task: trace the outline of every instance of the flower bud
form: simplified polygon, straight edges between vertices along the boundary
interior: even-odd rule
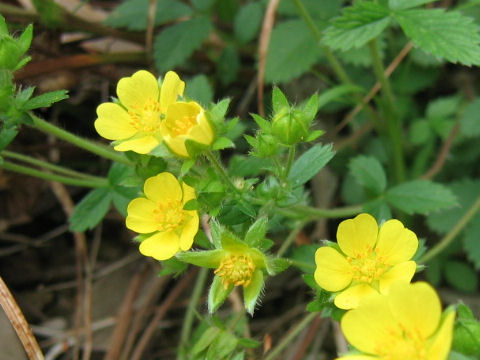
[[[310,122],[302,111],[294,108],[283,108],[274,115],[272,123],[272,132],[280,142],[286,145],[293,145],[303,140],[308,135]]]
[[[18,64],[23,53],[20,47],[14,39],[7,35],[0,35],[0,69],[14,70],[17,65]]]

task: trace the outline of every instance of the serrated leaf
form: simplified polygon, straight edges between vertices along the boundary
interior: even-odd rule
[[[386,175],[381,164],[376,158],[369,156],[369,157],[361,155],[356,157],[350,161],[349,168],[355,178],[359,184],[373,192],[374,194],[379,195],[385,190],[387,182],[386,181]]]
[[[211,22],[206,17],[198,17],[171,26],[164,30],[155,38],[153,55],[156,68],[162,73],[171,69],[182,63],[197,49],[201,46],[203,42],[210,33],[212,26]]]
[[[480,135],[480,99],[477,98],[473,101],[467,105],[460,119],[460,131],[464,136],[469,137],[474,137]]]
[[[395,12],[394,16],[407,36],[411,38],[414,43],[425,51],[454,63],[458,62],[467,65],[476,65],[480,64],[480,36],[478,32],[479,28],[474,22],[472,18],[464,16],[459,11],[451,11],[447,12],[443,9],[414,9]]]
[[[66,90],[58,90],[56,91],[48,92],[32,98],[27,101],[23,107],[23,110],[27,111],[43,107],[48,107],[52,104],[59,101],[63,100],[69,97]]]
[[[326,29],[324,33],[323,42],[331,48],[346,51],[352,48],[360,48],[368,42],[378,36],[390,24],[389,10],[381,5],[374,2],[357,2],[352,6],[344,8],[341,16],[334,19],[331,26]]]
[[[117,7],[115,9],[105,21],[106,24],[113,27],[124,27],[130,30],[138,31],[139,30],[145,30],[147,26],[147,20],[149,4],[150,0],[127,0]],[[177,0],[158,0],[155,15],[155,25],[160,25],[182,17],[190,16],[192,12],[189,6]]]
[[[213,90],[208,79],[205,75],[201,74],[196,76],[192,78],[188,81],[188,85],[185,90],[185,96],[195,100],[204,106],[207,106],[213,99]]]
[[[418,213],[422,214],[426,214],[432,211],[452,207],[457,204],[457,200],[454,194],[446,187],[440,184],[425,180],[416,180],[409,182],[403,183],[388,190],[385,195],[386,201],[391,205],[403,211],[408,214]]]
[[[92,229],[97,226],[109,210],[112,198],[111,192],[109,188],[97,188],[88,193],[75,207],[74,213],[72,215],[69,220],[71,230],[77,232],[82,232],[88,229]]]
[[[316,144],[311,148],[300,156],[294,163],[289,174],[288,178],[294,187],[302,185],[312,178],[316,174],[331,160],[335,153],[332,149],[332,144],[323,145],[321,144]]]
[[[244,43],[246,43],[254,39],[259,32],[260,27],[263,16],[263,6],[261,2],[251,2],[241,7],[235,17],[234,24],[234,33],[237,39]]]
[[[447,261],[445,264],[445,277],[448,283],[453,287],[459,290],[464,292],[471,293],[475,292],[478,286],[478,279],[475,272],[469,265],[459,261]]]
[[[389,8],[393,10],[402,10],[411,8],[436,1],[438,0],[389,0]]]
[[[320,58],[322,53],[314,37],[304,21],[300,20],[289,20],[279,24],[273,29],[269,45],[266,62],[265,79],[267,83],[286,82],[302,74],[310,69]]]

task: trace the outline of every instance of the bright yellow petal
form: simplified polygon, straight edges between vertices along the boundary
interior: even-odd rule
[[[185,144],[185,136],[172,137],[170,136],[165,136],[164,138],[164,142],[173,153],[182,157],[188,158],[189,156]]]
[[[159,93],[159,89],[158,82],[154,75],[145,70],[139,70],[130,77],[121,78],[117,85],[117,94],[120,101],[128,110],[132,109],[141,110],[148,99],[158,101]]]
[[[97,107],[97,115],[98,117],[94,124],[96,131],[103,137],[110,140],[119,140],[128,138],[134,135],[137,131],[130,123],[130,117],[128,114],[120,105],[108,102],[102,104]]]
[[[182,183],[182,187],[183,195],[182,203],[184,204],[191,200],[196,198],[195,193],[195,189],[185,183]]]
[[[179,248],[179,238],[175,231],[170,231],[168,232],[159,232],[146,239],[140,243],[139,251],[144,255],[152,257],[158,260],[164,260],[168,259],[172,257],[178,252]]]
[[[449,354],[452,341],[454,321],[455,319],[455,313],[456,312],[452,311],[446,315],[440,327],[432,339],[430,340],[427,358],[429,360],[446,360]]]
[[[190,139],[202,144],[209,145],[213,142],[213,133],[211,128],[202,110],[202,114],[198,114],[198,125],[192,127],[187,137]]]
[[[163,202],[166,200],[173,200],[182,201],[182,189],[179,182],[174,175],[168,172],[164,172],[152,177],[148,178],[145,182],[144,187],[144,192],[147,198],[155,202]]]
[[[418,247],[418,240],[416,235],[410,230],[405,228],[401,222],[397,220],[389,220],[382,225],[379,231],[377,245],[375,249],[377,256],[383,258],[388,264],[395,264],[409,260],[415,253]]]
[[[199,225],[199,219],[198,214],[194,211],[188,211],[188,216],[192,217],[187,221],[182,230],[180,238],[180,248],[184,251],[188,250],[191,248],[195,236],[198,231]]]
[[[438,326],[441,318],[441,305],[438,296],[432,286],[424,282],[420,282],[409,284],[401,282],[397,282],[391,286],[388,295],[388,299],[391,306],[391,311],[397,322],[401,324],[406,329],[410,329],[420,334],[425,338],[431,336]]]
[[[349,311],[341,318],[341,328],[346,338],[354,347],[363,352],[374,355],[383,344],[387,345],[392,336],[392,324],[395,324],[395,320],[392,315],[385,297],[379,294],[375,294],[365,299],[358,308]]]
[[[147,154],[155,148],[155,147],[159,145],[159,141],[153,136],[149,135],[144,136],[135,138],[130,140],[126,140],[115,146],[114,149],[117,151],[133,151],[140,154]]]
[[[348,356],[344,356],[334,359],[337,360],[379,360],[379,357],[366,355],[346,355]]]
[[[354,285],[349,287],[336,296],[334,300],[335,305],[340,308],[346,310],[355,308],[359,306],[359,304],[367,298],[373,295],[378,295],[378,292],[369,285],[364,283]]]
[[[407,261],[393,266],[393,267],[382,275],[379,280],[379,289],[382,294],[386,294],[391,285],[397,281],[401,281],[406,283],[410,282],[414,275],[416,270],[416,263],[413,261]]]
[[[154,211],[156,208],[156,204],[148,199],[142,198],[136,198],[131,201],[128,206],[127,209],[126,227],[136,232],[141,233],[149,233],[157,230],[158,225],[155,220]]]
[[[337,240],[341,250],[347,255],[355,258],[364,253],[373,249],[377,240],[378,226],[376,220],[370,215],[365,213],[357,215],[354,219],[349,219],[342,222],[340,224],[337,231]]]
[[[185,88],[185,84],[174,71],[170,71],[166,73],[166,74],[162,84],[160,96],[160,105],[163,112],[165,112],[169,105],[175,103],[179,95],[182,96]]]
[[[328,291],[332,291],[333,292],[341,290],[348,286],[352,280],[352,269],[343,255],[341,255],[337,250],[326,246],[318,248],[315,254],[316,269],[314,275],[314,277],[318,285]]]

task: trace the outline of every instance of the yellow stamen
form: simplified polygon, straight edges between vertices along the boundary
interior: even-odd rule
[[[230,254],[224,258],[221,262],[219,267],[213,272],[222,278],[222,283],[224,288],[228,288],[230,285],[239,286],[241,285],[245,287],[249,285],[251,281],[252,275],[255,269],[255,266],[253,262],[251,257],[247,254]]]
[[[184,214],[182,202],[178,200],[166,200],[168,201],[158,203],[157,207],[154,211],[155,217],[155,221],[157,222],[159,231],[166,231],[171,230],[179,226],[184,218]]]

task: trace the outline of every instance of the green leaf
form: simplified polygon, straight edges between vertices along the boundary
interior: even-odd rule
[[[15,138],[18,133],[18,129],[17,126],[7,127],[3,126],[0,131],[0,151],[2,151],[7,145]]]
[[[235,349],[237,345],[238,341],[236,337],[228,331],[221,331],[214,340],[210,346],[208,350],[206,355],[205,360],[220,360],[225,358],[232,353]]]
[[[323,145],[321,144],[316,144],[311,148],[300,156],[294,163],[289,174],[288,178],[291,182],[292,186],[296,187],[304,184],[314,176],[331,160],[335,153],[332,149],[332,144]]]
[[[279,24],[274,28],[272,32],[267,55],[265,75],[265,80],[269,83],[286,82],[302,74],[310,69],[320,58],[322,54],[317,42],[304,21],[300,20],[289,20]]]
[[[354,93],[360,93],[364,90],[362,88],[356,85],[348,84],[342,84],[344,85],[339,85],[326,90],[319,95],[319,99],[318,108],[319,110],[328,104],[343,97],[343,96],[348,95]]]
[[[207,106],[213,99],[213,90],[208,79],[205,75],[201,74],[196,76],[192,78],[188,81],[188,85],[185,90],[185,96],[195,100],[204,106]]]
[[[478,98],[473,101],[467,105],[460,119],[460,126],[461,124],[460,130],[461,134],[467,137],[474,137],[480,135],[480,116],[479,118],[480,110],[480,99]]]
[[[402,10],[411,8],[436,1],[438,0],[389,0],[389,8],[393,10]]]
[[[457,114],[461,104],[462,97],[457,95],[452,95],[454,96],[441,97],[429,102],[426,110],[426,114],[427,118],[449,118]]]
[[[113,27],[124,27],[130,30],[138,31],[139,30],[145,30],[147,26],[147,20],[149,4],[150,0],[127,0],[117,7],[115,9],[105,21],[106,24]],[[177,0],[158,0],[155,16],[155,25],[158,26],[179,18],[190,16],[192,12],[189,6]]]
[[[464,245],[464,249],[466,254],[468,258],[474,265],[477,270],[480,269],[480,223],[478,220],[478,214],[474,221],[473,221],[467,226],[465,230]]]
[[[162,276],[171,275],[175,278],[181,275],[187,268],[187,264],[183,262],[180,261],[174,257],[167,260],[161,262],[162,264],[162,269],[159,271],[158,276]]]
[[[403,211],[408,214],[418,213],[425,214],[432,211],[451,207],[456,205],[457,201],[455,196],[446,186],[426,180],[416,180],[409,182],[403,183],[392,188],[387,191],[385,197],[386,201],[391,205]]]
[[[251,2],[241,7],[235,17],[234,24],[234,33],[237,39],[242,43],[246,43],[254,39],[259,32],[259,31],[263,16],[263,7],[261,2]]]
[[[63,100],[69,97],[66,90],[58,90],[56,91],[48,92],[35,97],[30,99],[26,103],[23,107],[23,110],[27,111],[30,110],[43,107],[48,107],[52,104],[59,101]]]
[[[375,158],[371,156],[367,157],[367,156],[360,155],[351,160],[349,164],[349,168],[358,183],[375,194],[378,195],[382,193],[385,190],[387,182],[386,181],[386,176],[382,166],[379,161]]]
[[[88,193],[75,207],[74,212],[70,218],[70,230],[77,232],[82,232],[88,229],[92,229],[99,224],[109,210],[112,199],[110,188],[97,188]]]
[[[263,272],[258,269],[253,272],[251,281],[249,285],[243,289],[244,297],[244,302],[245,308],[249,314],[253,316],[253,315],[258,298],[262,291],[264,284]]]
[[[219,276],[214,276],[214,278],[208,294],[207,305],[208,303],[208,310],[210,314],[216,311],[226,299],[227,297],[233,289],[233,285],[231,285],[226,289],[225,289]]]
[[[234,46],[226,46],[217,61],[217,73],[220,80],[223,85],[228,85],[237,79],[237,76],[241,66],[239,54]]]
[[[211,115],[214,122],[217,123],[223,120],[227,112],[229,107],[230,99],[227,98],[220,101],[213,106],[209,111]]]
[[[262,343],[259,341],[249,338],[238,338],[238,344],[243,347],[246,348],[255,348],[261,345]]]
[[[210,21],[205,16],[188,20],[171,26],[164,30],[155,38],[153,55],[156,68],[162,73],[175,67],[183,63],[194,51],[200,47],[211,31],[212,25]]]
[[[227,148],[231,148],[235,147],[235,144],[229,139],[225,137],[221,137],[217,139],[216,139],[212,146],[211,145],[212,150],[221,150]]]
[[[204,331],[200,337],[193,346],[191,350],[190,350],[193,355],[195,355],[200,353],[206,349],[215,339],[218,335],[220,331],[221,330],[217,327],[210,327]]]
[[[25,53],[30,47],[32,41],[33,35],[33,27],[30,23],[21,35],[17,40],[17,44],[18,44],[22,53]]]
[[[475,292],[478,286],[478,279],[475,272],[469,265],[459,261],[447,261],[445,264],[445,277],[448,283],[453,287],[463,292],[471,293]]]
[[[191,1],[195,8],[201,11],[206,11],[210,9],[212,7],[215,2],[215,0],[191,0]]]
[[[342,16],[333,19],[331,26],[326,29],[324,33],[323,42],[331,48],[346,51],[352,48],[360,48],[368,42],[378,36],[390,24],[389,10],[378,3],[372,2],[356,2],[353,6],[347,7],[342,11]]]
[[[7,24],[5,19],[0,13],[0,35],[9,35]]]
[[[247,232],[244,240],[249,246],[254,247],[264,238],[267,232],[268,228],[268,219],[266,216],[262,216],[256,220],[250,227]]]
[[[459,62],[465,65],[476,65],[480,64],[480,37],[478,31],[478,26],[474,23],[472,18],[464,16],[459,11],[451,11],[447,12],[443,9],[414,9],[412,10],[405,10],[394,13],[395,18],[398,22],[407,36],[411,38],[415,45],[427,52],[440,57],[444,58],[449,61],[455,63]]]

